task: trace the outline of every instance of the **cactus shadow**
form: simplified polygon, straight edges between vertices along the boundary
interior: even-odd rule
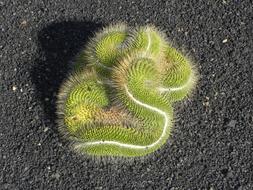
[[[71,60],[73,60],[75,56],[86,43],[89,38],[92,37],[95,31],[102,27],[101,23],[88,22],[70,21],[65,22],[53,23],[39,31],[38,35],[38,39],[39,55],[35,62],[34,66],[31,72],[32,79],[36,89],[36,94],[42,104],[44,111],[46,119],[50,122],[56,122],[56,96],[58,92],[60,86],[63,81],[71,70],[70,68]]]

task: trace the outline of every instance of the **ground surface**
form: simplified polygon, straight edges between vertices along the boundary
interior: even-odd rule
[[[0,189],[119,189],[206,189],[210,190],[223,189],[232,189],[249,190],[253,189],[253,76],[253,40],[252,35],[253,5],[252,1],[232,1],[228,0],[220,1],[150,1],[97,1],[85,0],[75,1],[61,0],[45,1],[37,0],[33,1],[1,0],[0,5]],[[65,142],[61,139],[55,124],[55,95],[68,70],[69,62],[91,35],[102,26],[115,21],[123,21],[133,25],[151,23],[162,28],[176,45],[185,49],[196,62],[200,72],[200,78],[198,87],[193,97],[177,108],[177,117],[173,134],[167,144],[153,156],[141,160],[137,160],[125,163],[111,163],[95,162],[91,159],[80,156],[68,150]]]

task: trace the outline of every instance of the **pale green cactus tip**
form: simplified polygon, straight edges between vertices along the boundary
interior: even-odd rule
[[[197,72],[191,61],[170,45],[164,33],[152,26],[139,27],[135,29],[130,28],[123,24],[118,24],[109,26],[98,33],[94,37],[77,57],[72,74],[63,84],[60,90],[58,98],[58,111],[60,131],[72,142],[73,148],[79,152],[94,156],[108,156],[131,157],[143,156],[155,151],[165,143],[170,135],[173,118],[173,113],[172,104],[176,101],[181,100],[189,94],[195,86],[197,79]]]

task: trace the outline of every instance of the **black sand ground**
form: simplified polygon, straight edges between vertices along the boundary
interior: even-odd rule
[[[78,1],[59,0],[47,1],[37,0],[33,1],[1,0],[0,5],[0,183],[0,189],[65,189],[179,189],[206,189],[210,190],[223,189],[232,189],[249,190],[253,189],[253,78],[253,39],[252,35],[253,7],[252,1],[227,0],[219,1],[146,1],[142,0],[101,1],[82,0]],[[55,123],[55,96],[60,84],[66,75],[69,62],[91,35],[95,31],[103,26],[116,21],[123,21],[133,25],[143,25],[147,23],[151,23],[162,28],[176,45],[185,49],[195,59],[201,75],[198,87],[193,97],[178,108],[174,132],[167,144],[152,157],[127,163],[96,163],[90,159],[79,156],[69,150],[59,135]]]

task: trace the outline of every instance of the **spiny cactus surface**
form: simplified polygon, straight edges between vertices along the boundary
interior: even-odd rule
[[[172,106],[173,102],[181,100],[189,94],[195,86],[196,80],[196,72],[190,60],[170,45],[163,33],[152,26],[139,27],[134,29],[122,24],[117,24],[105,28],[96,35],[80,53],[77,57],[74,63],[72,73],[63,84],[60,90],[58,98],[58,112],[60,129],[63,135],[70,139],[75,150],[93,156],[115,156],[130,157],[143,156],[155,151],[165,143],[170,135],[173,121],[173,111]]]

